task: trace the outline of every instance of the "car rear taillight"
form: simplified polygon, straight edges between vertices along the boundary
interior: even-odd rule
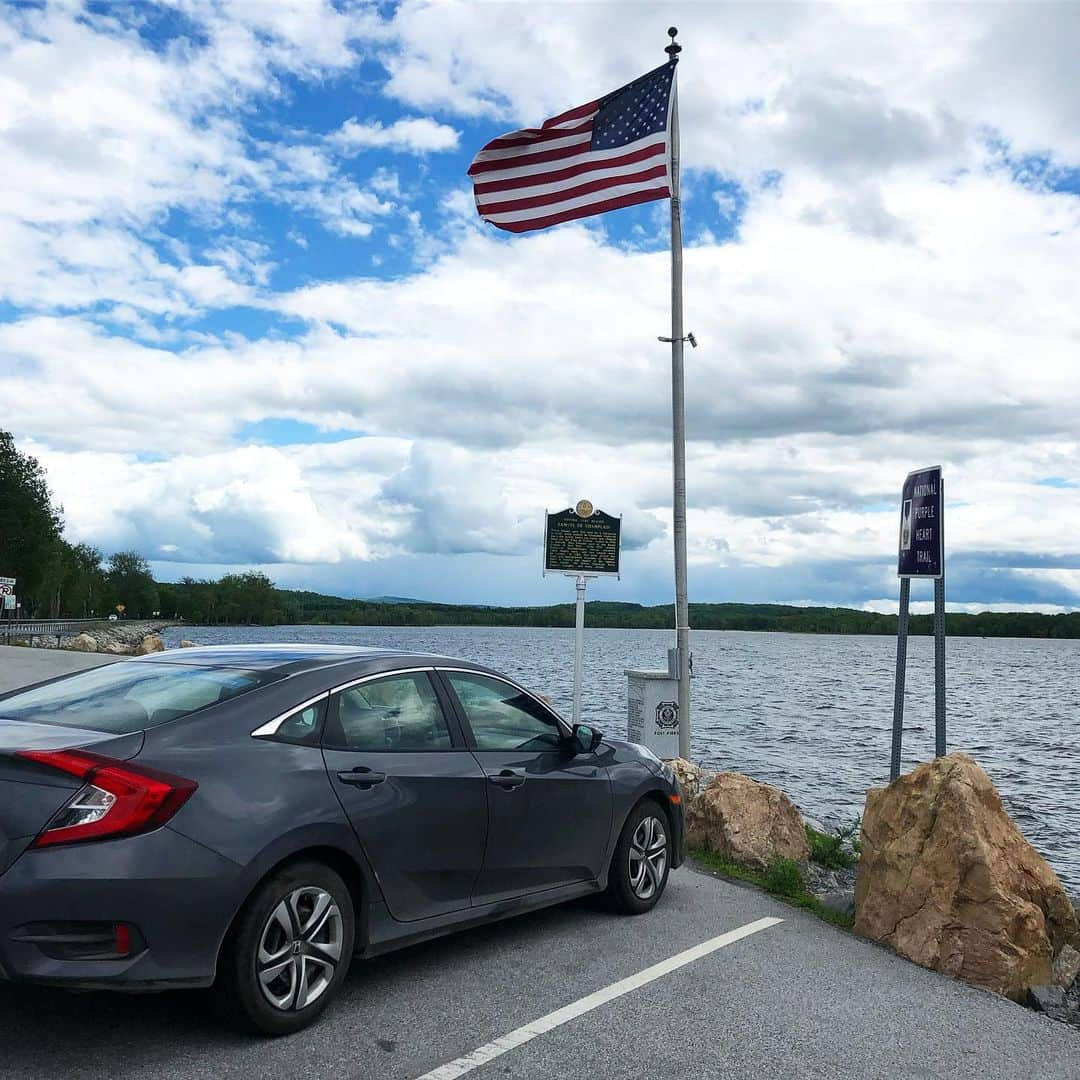
[[[146,767],[118,761],[89,752],[76,750],[52,751],[31,751],[19,751],[20,756],[85,781],[83,786],[53,817],[30,846],[38,848],[48,846],[130,836],[154,830],[167,822],[197,789],[197,784],[193,781]]]

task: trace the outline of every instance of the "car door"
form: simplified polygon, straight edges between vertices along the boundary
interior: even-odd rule
[[[400,921],[412,921],[467,908],[482,863],[487,829],[486,776],[464,743],[456,722],[444,709],[428,668],[369,676],[331,695],[323,738],[323,753],[331,782],[376,874],[392,917]]]
[[[611,829],[613,798],[608,772],[595,753],[574,753],[554,714],[538,700],[510,682],[485,674],[461,670],[439,669],[462,720],[464,733],[487,779],[488,825],[487,847],[473,899],[475,906],[597,878],[603,866]]]

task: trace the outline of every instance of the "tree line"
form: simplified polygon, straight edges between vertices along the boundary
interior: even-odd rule
[[[575,619],[575,605],[501,607],[441,604],[413,601],[381,602],[326,596],[317,593],[276,590],[282,599],[285,621],[292,623],[315,623],[335,625],[573,627]],[[788,606],[770,604],[690,603],[690,621],[694,629],[862,635],[869,634],[896,635],[898,616],[845,608]],[[1062,638],[1080,638],[1080,612],[1051,615],[1023,612],[967,614],[950,612],[946,617],[946,633],[956,636]],[[592,601],[587,604],[586,624],[591,628],[652,629],[664,630],[673,628],[673,607],[669,604],[647,606],[631,603]],[[911,616],[910,634],[932,635],[933,616]]]
[[[101,616],[123,605],[131,616],[148,617],[158,608],[158,594],[147,561],[135,552],[117,552],[108,557],[88,543],[70,544],[63,536],[62,508],[53,503],[43,468],[35,458],[18,450],[10,433],[0,429],[0,576],[15,577],[21,617],[45,618]]]
[[[50,495],[44,469],[33,456],[19,451],[10,432],[0,430],[0,576],[15,578],[21,618],[92,618],[115,614],[130,618],[184,618],[202,622],[283,622],[286,614],[271,580],[262,573],[230,574],[215,582],[198,582],[188,578],[177,584],[156,583],[147,560],[136,551],[105,553],[86,543],[70,544],[63,536],[63,512]]]
[[[72,544],[64,539],[62,509],[53,503],[42,467],[33,457],[18,450],[10,433],[0,430],[0,576],[16,577],[23,618],[102,617],[122,607],[124,617],[149,618],[153,616],[199,624],[269,625],[310,623],[335,625],[573,627],[575,614],[574,604],[504,607],[441,604],[410,600],[389,602],[335,597],[308,591],[279,589],[263,572],[228,574],[214,581],[186,577],[175,583],[155,582],[148,561],[134,550],[107,555],[88,544]],[[897,616],[846,608],[801,607],[773,604],[690,604],[691,625],[701,630],[787,631],[795,633],[896,634]],[[1080,638],[1080,612],[1051,615],[1027,612],[985,612],[974,614],[949,613],[946,618],[947,633],[954,636]],[[671,629],[673,622],[673,606],[596,601],[588,603],[587,624],[599,628]],[[911,634],[932,634],[931,616],[912,616]]]

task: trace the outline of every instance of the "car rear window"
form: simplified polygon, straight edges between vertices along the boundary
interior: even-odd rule
[[[276,679],[275,672],[230,668],[211,668],[185,664],[139,661],[100,667],[0,699],[0,719],[49,724],[120,734],[124,734],[163,724],[240,695]]]

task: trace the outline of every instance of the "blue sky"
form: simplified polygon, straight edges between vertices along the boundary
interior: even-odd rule
[[[909,469],[942,462],[949,485],[950,601],[958,607],[1075,608],[1080,602],[1080,557],[1074,527],[1079,477],[1076,270],[1080,253],[1080,93],[1071,74],[1080,34],[1075,5],[974,5],[930,11],[896,5],[478,5],[461,2],[82,4],[7,5],[0,20],[0,238],[0,391],[6,428],[45,464],[72,537],[109,551],[137,546],[165,579],[257,566],[281,584],[353,595],[394,594],[497,604],[566,599],[567,583],[539,576],[542,513],[586,497],[625,519],[625,577],[596,585],[596,596],[660,603],[670,599],[670,407],[667,362],[667,203],[655,203],[527,237],[501,235],[476,218],[465,172],[486,140],[609,91],[661,62],[667,24],[680,24],[688,324],[702,344],[688,359],[691,598],[895,607],[896,495]]]

